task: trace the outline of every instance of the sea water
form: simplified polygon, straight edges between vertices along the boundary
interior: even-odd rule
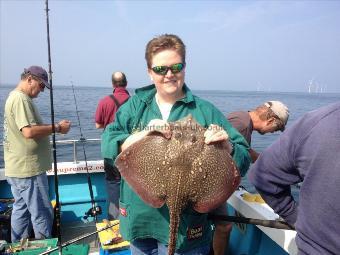
[[[198,91],[192,90],[194,94],[211,102],[225,114],[234,111],[251,110],[269,100],[277,100],[281,101],[289,107],[290,115],[287,127],[288,127],[301,116],[305,113],[320,107],[340,100],[340,93],[309,93],[275,92],[243,91]],[[55,86],[53,90],[54,114],[55,122],[65,119],[72,121],[72,127],[69,133],[65,135],[56,134],[56,140],[80,139],[82,134],[85,139],[96,138],[100,138],[102,131],[95,128],[94,116],[98,102],[104,96],[109,95],[112,91],[112,87],[74,87],[76,100],[75,102],[72,86]],[[46,89],[35,100],[36,104],[45,123],[51,123],[50,91]],[[263,135],[254,132],[252,138],[252,146],[256,151],[260,152],[270,145],[277,139],[281,132],[271,133]],[[0,85],[0,140],[3,141],[3,114],[5,101],[9,93],[15,86],[6,86]],[[61,145],[57,144],[57,162],[73,161],[73,148],[69,145]],[[91,143],[85,146],[85,152],[88,160],[93,160],[100,159],[100,145]],[[3,147],[0,145],[0,168],[4,168],[3,155]],[[84,160],[83,148],[79,147],[77,156],[78,160]],[[245,177],[242,183],[248,189],[252,189]],[[130,94],[134,94],[133,89],[129,89]],[[78,109],[78,114],[76,110],[76,104]],[[77,115],[79,116],[79,123]]]

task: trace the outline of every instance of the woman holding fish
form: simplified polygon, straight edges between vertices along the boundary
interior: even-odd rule
[[[244,139],[231,125],[220,111],[210,103],[194,95],[184,82],[186,62],[185,55],[185,45],[178,36],[165,34],[153,39],[147,44],[145,56],[149,75],[154,84],[137,89],[134,96],[117,111],[115,122],[108,126],[102,136],[102,157],[117,160],[116,164],[122,174],[120,205],[120,229],[123,237],[131,242],[131,254],[166,254],[169,244],[169,254],[209,254],[212,237],[211,223],[207,218],[207,212],[217,207],[236,189],[240,178],[238,171],[245,172],[250,164],[248,145]],[[224,175],[225,181],[216,183],[214,168],[219,168],[215,175]],[[210,193],[206,191],[205,185],[212,188]],[[224,171],[222,165],[230,169]],[[208,197],[217,197],[217,199],[208,199]],[[183,195],[179,202],[179,194]],[[183,189],[184,185],[190,189]],[[180,214],[180,218],[174,217]]]

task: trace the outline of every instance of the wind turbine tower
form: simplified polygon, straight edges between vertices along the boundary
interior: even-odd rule
[[[308,93],[311,93],[313,88],[313,85],[314,79],[313,77],[310,81],[309,79],[308,89]]]

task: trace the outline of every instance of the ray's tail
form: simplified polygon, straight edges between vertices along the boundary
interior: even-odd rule
[[[174,213],[170,211],[170,223],[169,240],[168,251],[168,255],[172,255],[175,253],[176,247],[176,243],[178,231],[180,218],[178,213]]]

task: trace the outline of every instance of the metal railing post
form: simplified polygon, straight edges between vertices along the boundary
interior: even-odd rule
[[[77,161],[77,141],[73,141],[73,161],[76,165]]]

